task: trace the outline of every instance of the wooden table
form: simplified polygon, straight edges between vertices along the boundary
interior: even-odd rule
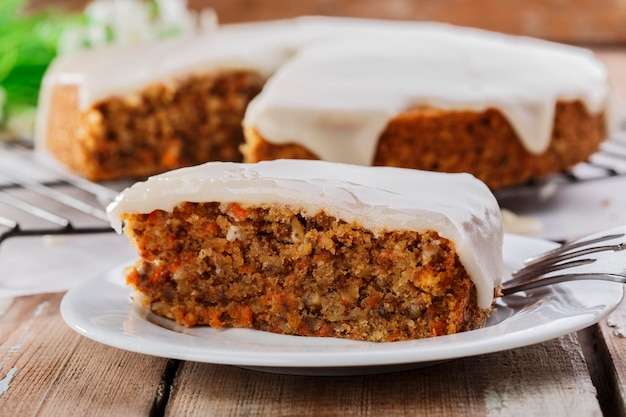
[[[122,351],[84,338],[67,326],[61,318],[59,308],[63,292],[20,297],[13,300],[0,300],[0,416],[173,416],[192,415],[215,416],[389,416],[434,415],[581,416],[626,415],[626,304],[622,303],[609,318],[585,330],[542,343],[497,353],[464,358],[433,366],[400,372],[360,376],[324,377],[282,375],[241,369],[236,367],[175,360]],[[621,90],[620,68],[625,68],[626,54],[618,50],[598,51],[613,71],[617,102],[626,96]]]

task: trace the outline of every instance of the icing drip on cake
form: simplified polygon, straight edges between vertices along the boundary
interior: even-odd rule
[[[527,150],[539,155],[549,147],[557,101],[581,100],[592,115],[602,112],[607,104],[608,86],[605,70],[589,51],[539,40],[503,35],[483,31],[436,24],[420,24],[415,26],[401,25],[394,29],[386,27],[351,36],[345,34],[317,42],[304,48],[273,75],[260,95],[250,103],[244,121],[245,126],[256,129],[263,138],[272,143],[299,143],[325,160],[370,165],[373,160],[378,139],[389,121],[403,111],[423,107],[451,110],[483,111],[492,108],[499,109],[509,121]]]
[[[135,184],[121,193],[107,209],[111,223],[118,233],[122,232],[121,216],[126,213],[149,213],[155,210],[171,211],[180,202],[234,202],[252,205],[282,204],[300,209],[306,215],[314,215],[322,210],[330,215],[350,223],[355,222],[374,233],[397,230],[423,231],[434,230],[454,243],[460,259],[477,288],[479,307],[486,308],[492,304],[494,290],[502,276],[502,220],[497,202],[487,187],[481,182],[469,174],[446,174],[387,167],[367,167],[319,161],[278,160],[249,164],[214,162],[161,174]]]

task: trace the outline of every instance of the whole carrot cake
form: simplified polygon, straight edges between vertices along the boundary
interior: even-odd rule
[[[435,23],[338,18],[306,17],[285,20],[219,26],[215,31],[166,40],[130,45],[117,45],[59,57],[49,68],[43,83],[37,126],[37,143],[72,170],[94,181],[146,176],[211,160],[255,162],[268,159],[293,158],[317,159],[363,165],[385,165],[438,171],[471,173],[495,189],[564,170],[592,155],[606,136],[608,83],[605,69],[590,51],[560,44]]]
[[[498,204],[486,185],[469,174],[445,174],[390,167],[368,167],[310,160],[278,160],[250,164],[215,162],[154,176],[127,189],[107,208],[114,229],[128,236],[138,249],[140,259],[126,270],[127,283],[135,289],[135,299],[160,315],[187,326],[207,325],[217,329],[240,327],[292,335],[337,337],[380,342],[407,340],[455,333],[483,327],[490,312],[502,273],[502,227]]]

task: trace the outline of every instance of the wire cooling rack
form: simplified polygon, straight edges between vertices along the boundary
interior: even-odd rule
[[[532,197],[540,201],[545,201],[551,198],[560,187],[566,184],[580,183],[605,180],[608,178],[626,175],[626,132],[621,132],[613,138],[604,142],[600,147],[599,151],[589,157],[587,161],[578,164],[571,169],[567,171],[546,177],[534,180],[524,185],[502,189],[494,192],[502,207],[511,208],[507,206],[509,201],[517,201],[521,198]]]
[[[0,142],[0,244],[9,238],[31,236],[108,233],[112,231],[105,212],[105,207],[128,182],[116,182],[97,184],[69,174],[48,160],[37,155],[27,142],[17,142],[5,143]],[[513,200],[532,195],[541,199],[548,199],[562,184],[603,180],[612,177],[626,175],[626,135],[605,142],[597,153],[591,156],[588,161],[577,165],[572,170],[535,181],[526,185],[498,191],[496,195],[504,208],[507,200]]]
[[[105,206],[115,197],[122,183],[96,184],[68,174],[44,158],[39,158],[27,143],[21,142],[0,143],[0,244],[9,238],[33,236],[108,233],[112,231],[106,215]]]

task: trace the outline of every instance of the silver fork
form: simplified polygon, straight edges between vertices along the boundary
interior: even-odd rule
[[[619,252],[626,249],[626,232],[621,231],[625,228],[620,228],[564,244],[555,249],[526,260],[522,268],[512,273],[511,279],[503,283],[502,294],[504,296],[518,292],[568,281],[595,280],[601,280],[626,283],[626,254],[621,254],[621,266],[617,272],[605,270],[602,260],[597,254],[605,252]],[[557,274],[552,273],[572,269],[597,262],[592,271],[568,272]],[[605,243],[614,240],[618,242]]]

